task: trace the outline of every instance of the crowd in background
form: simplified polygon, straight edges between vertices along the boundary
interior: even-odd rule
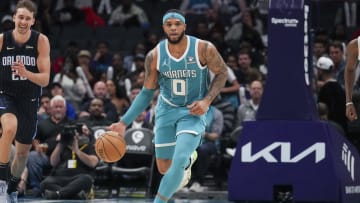
[[[45,195],[49,199],[59,199],[60,195],[44,189],[49,187],[49,179],[43,183],[43,175],[53,167],[52,153],[55,149],[54,144],[57,136],[61,131],[61,122],[66,124],[75,122],[86,123],[85,132],[95,126],[106,125],[119,120],[141,89],[144,78],[144,63],[146,54],[164,37],[161,31],[161,17],[164,11],[152,10],[156,8],[176,8],[182,10],[187,18],[187,34],[212,42],[216,47],[228,66],[228,79],[218,98],[213,103],[208,117],[209,125],[204,136],[203,145],[199,147],[199,164],[194,166],[194,176],[188,190],[197,192],[205,190],[204,178],[212,164],[222,165],[224,154],[233,155],[229,149],[236,145],[236,139],[231,139],[232,131],[241,128],[243,121],[255,120],[266,82],[268,70],[267,63],[267,1],[233,0],[109,0],[34,0],[38,6],[37,20],[34,28],[48,36],[52,47],[51,84],[45,87],[40,101],[38,134],[35,139],[24,181],[20,183],[19,190],[24,191],[26,185],[31,188],[34,196]],[[334,0],[329,2],[326,10],[320,1],[313,0],[312,16],[313,58],[314,78],[313,82],[314,98],[318,104],[320,118],[331,122],[346,136],[356,144],[357,140],[353,138],[353,134],[360,131],[355,123],[348,123],[345,117],[344,73],[346,59],[346,43],[360,34],[357,28],[360,22],[360,3],[353,1]],[[74,39],[67,40],[65,46],[55,46],[65,40],[56,31],[76,28],[77,27],[89,27],[95,32],[111,27],[129,29],[136,28],[143,37],[139,39],[130,39],[135,42],[130,49],[117,48],[107,37],[106,33],[89,47]],[[5,31],[12,28],[12,13],[16,0],[0,1],[1,29]],[[136,119],[130,128],[147,128],[152,129],[155,124],[153,119],[156,96],[151,106]],[[76,194],[76,198],[87,198],[90,190],[89,178],[87,175],[83,181],[87,188],[78,188]],[[360,80],[356,80],[354,98],[360,101]],[[93,175],[92,168],[87,165],[81,170]],[[61,197],[70,197],[66,189]],[[94,150],[88,149],[89,155],[94,155]],[[330,21],[321,15],[332,16]],[[225,170],[217,165],[216,170]],[[226,171],[216,173],[226,175]],[[85,38],[88,33],[81,33]],[[42,148],[47,144],[46,151]],[[58,174],[65,174],[61,170]],[[335,12],[326,12],[331,9]],[[284,99],[287,99],[284,91]]]

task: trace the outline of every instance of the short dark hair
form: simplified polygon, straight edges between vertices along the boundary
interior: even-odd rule
[[[37,5],[33,2],[30,0],[20,0],[16,5],[15,11],[15,15],[17,11],[19,8],[25,8],[31,12],[33,12],[34,16],[34,19],[37,13]]]
[[[341,50],[343,53],[344,50],[342,42],[338,41],[335,41],[331,42],[332,43],[328,46],[330,47],[337,48]]]

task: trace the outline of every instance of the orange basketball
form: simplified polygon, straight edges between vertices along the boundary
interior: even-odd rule
[[[95,148],[96,154],[97,154],[99,158],[106,162],[110,163],[119,161],[124,155],[126,151],[126,142],[123,137],[124,136],[120,136],[117,132],[111,131],[107,131],[103,133],[96,139]]]

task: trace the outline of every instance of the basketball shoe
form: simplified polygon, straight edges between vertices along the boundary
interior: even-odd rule
[[[6,202],[7,196],[7,185],[5,181],[0,181],[0,202]]]
[[[12,194],[7,194],[7,203],[18,203],[18,192],[16,191],[14,192],[10,193]]]
[[[190,162],[189,166],[185,169],[183,178],[177,190],[178,191],[186,186],[189,182],[191,178],[191,168],[193,164],[194,164],[197,159],[198,155],[196,150],[191,154],[190,158]]]

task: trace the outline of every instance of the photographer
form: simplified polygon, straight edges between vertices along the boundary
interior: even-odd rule
[[[93,175],[95,166],[98,164],[98,159],[95,152],[94,145],[95,141],[90,133],[90,131],[86,125],[76,124],[78,125],[69,125],[64,127],[64,129],[57,138],[58,143],[51,155],[50,162],[54,169],[51,175],[41,182],[40,188],[46,199],[88,199],[93,182]]]

